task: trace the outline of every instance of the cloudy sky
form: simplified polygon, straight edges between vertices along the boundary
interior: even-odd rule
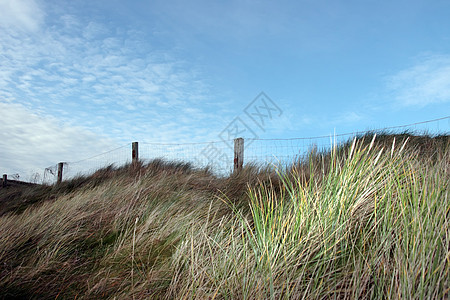
[[[240,127],[239,135],[267,139],[303,137],[344,133],[407,124],[450,116],[450,2],[434,0],[382,1],[313,1],[307,0],[283,1],[246,0],[214,1],[198,0],[186,1],[176,0],[130,1],[0,0],[0,173],[19,174],[23,180],[60,161],[74,162],[120,147],[126,147],[133,141],[152,143],[178,143],[219,141],[233,136],[227,129]],[[449,131],[449,119],[429,125],[431,130]]]

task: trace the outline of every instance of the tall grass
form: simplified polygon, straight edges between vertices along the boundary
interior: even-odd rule
[[[448,195],[450,178],[450,147],[448,141],[426,156],[405,137],[378,143],[376,137],[355,140],[342,148],[336,147],[329,153],[311,154],[308,160],[286,168],[274,169],[251,166],[226,178],[217,178],[207,170],[197,170],[185,164],[169,163],[157,160],[146,164],[126,166],[120,169],[106,168],[89,178],[80,178],[64,184],[68,187],[50,188],[47,196],[39,191],[40,202],[0,216],[0,298],[21,297],[25,298],[140,299],[154,298],[173,299],[350,299],[359,298],[382,299],[446,299],[449,293],[450,239],[450,200]]]
[[[275,193],[271,183],[249,188],[251,214],[247,216],[237,211],[224,225],[211,227],[199,225],[178,249],[179,272],[185,272],[173,284],[180,284],[173,290],[175,297],[202,298],[208,296],[224,298],[261,299],[297,298],[318,299],[330,298],[349,299],[360,298],[383,299],[389,298],[412,299],[440,299],[448,296],[450,235],[449,224],[450,203],[448,197],[449,174],[443,170],[448,169],[449,156],[433,165],[426,161],[418,162],[413,151],[405,152],[403,144],[386,149],[374,146],[374,140],[365,146],[355,140],[346,154],[339,157],[334,150],[330,156],[315,162],[311,160],[309,168],[328,172],[313,172],[307,182],[296,173],[279,172],[282,180],[281,193]],[[323,164],[315,169],[314,163]]]

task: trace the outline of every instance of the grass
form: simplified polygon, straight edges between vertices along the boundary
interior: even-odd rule
[[[117,168],[107,167],[88,177],[80,177],[59,186],[38,187],[25,193],[36,201],[23,202],[24,192],[8,193],[8,207],[0,217],[0,298],[146,299],[150,298],[173,299],[355,299],[445,299],[449,297],[450,267],[450,201],[449,197],[450,169],[450,136],[415,136],[409,133],[399,135],[385,134],[363,136],[329,152],[313,153],[305,160],[286,167],[275,168],[250,165],[240,172],[225,178],[215,176],[206,169],[198,170],[187,164],[167,162],[160,160]]]

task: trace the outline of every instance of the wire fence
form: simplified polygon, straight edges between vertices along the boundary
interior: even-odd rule
[[[346,142],[357,136],[363,135],[370,132],[377,132],[400,133],[407,132],[418,135],[423,134],[434,135],[441,134],[450,135],[450,116],[412,124],[377,129],[366,131],[310,137],[306,137],[279,139],[245,139],[244,146],[244,163],[253,163],[261,165],[274,164],[288,164],[304,157],[313,149],[321,151],[326,151],[334,145],[338,145]],[[209,167],[217,174],[228,175],[233,169],[234,154],[233,149],[233,139],[217,141],[196,143],[161,143],[139,142],[139,160],[147,161],[158,158],[170,161],[189,163],[198,168]],[[79,175],[89,175],[99,169],[110,165],[119,166],[132,162],[131,149],[131,142],[111,150],[79,161],[64,163],[64,179],[69,179]],[[43,182],[50,184],[56,182],[58,164],[45,168]]]
[[[128,143],[119,147],[93,156],[88,158],[72,162],[64,162],[64,178],[67,179],[82,175],[88,175],[93,173],[99,169],[111,165],[119,166],[130,162],[131,160],[130,151],[131,143]],[[43,182],[52,184],[57,181],[58,164],[55,164],[44,169]]]
[[[228,147],[227,144],[221,141],[211,141],[213,142],[194,143],[172,144],[140,143],[140,157],[145,159],[160,158],[170,161],[189,163],[197,167],[204,167],[208,166],[218,171],[223,171],[229,167],[231,168],[233,164],[233,150]]]

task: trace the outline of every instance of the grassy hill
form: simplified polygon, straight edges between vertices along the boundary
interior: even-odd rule
[[[116,168],[107,167],[88,177],[80,177],[56,186],[33,186],[0,189],[0,299],[68,299],[144,299],[151,298],[174,299],[332,299],[361,298],[384,299],[445,299],[449,297],[450,267],[450,136],[428,137],[409,134],[395,135],[385,133],[376,136],[368,134],[328,152],[312,152],[306,159],[278,169],[267,166],[248,165],[240,172],[224,178],[216,177],[207,169],[198,170],[187,164],[166,162],[159,160]]]

